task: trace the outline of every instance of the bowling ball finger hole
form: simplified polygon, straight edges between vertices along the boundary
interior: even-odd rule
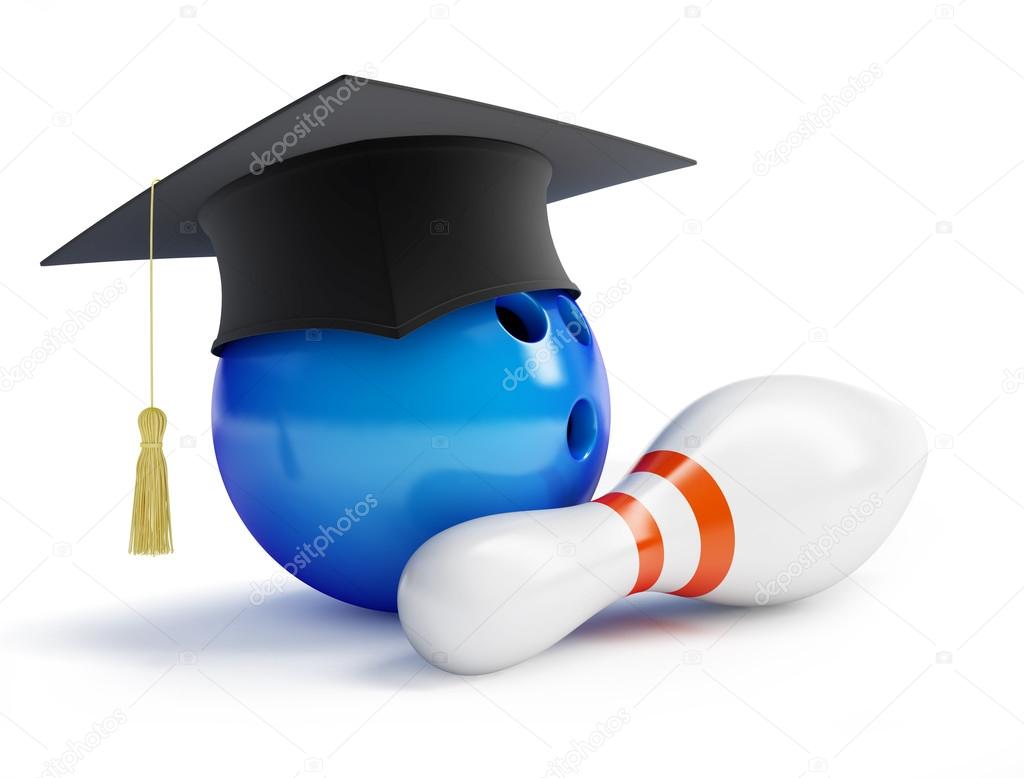
[[[597,415],[593,405],[589,400],[584,398],[577,401],[571,409],[566,426],[566,437],[569,451],[572,457],[577,460],[585,460],[594,449],[598,435],[598,426]]]
[[[585,317],[577,304],[567,296],[561,295],[557,299],[557,306],[567,332],[575,340],[582,345],[589,346],[592,341],[590,329]]]
[[[518,293],[498,298],[495,303],[495,309],[498,320],[502,327],[513,337],[520,341],[528,343],[535,343],[543,339],[547,333],[548,327],[547,317],[543,309],[528,293]]]

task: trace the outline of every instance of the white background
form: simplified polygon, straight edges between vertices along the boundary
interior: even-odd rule
[[[527,775],[688,773],[711,776],[1020,775],[1024,765],[1022,392],[1024,129],[1024,9],[1012,2],[738,2],[540,2],[273,3],[209,0],[190,13],[171,3],[4,0],[0,30],[0,369],[15,366],[96,293],[122,280],[127,290],[0,400],[0,775],[33,776],[72,748],[75,775]],[[738,378],[778,371],[832,376],[895,397],[920,416],[934,449],[918,493],[899,527],[868,564],[831,590],[793,605],[747,612],[643,594],[610,610],[534,661],[492,676],[464,679],[429,668],[412,652],[393,616],[345,606],[293,582],[258,607],[249,604],[250,587],[278,569],[245,531],[221,488],[208,431],[220,287],[212,258],[158,265],[158,402],[171,416],[168,440],[177,553],[168,559],[130,559],[125,552],[137,442],[135,416],[146,403],[146,276],[142,262],[39,269],[38,261],[121,202],[235,132],[333,77],[370,66],[378,78],[569,120],[696,158],[697,167],[556,204],[550,210],[556,245],[590,312],[603,293],[625,280],[631,292],[591,321],[610,369],[614,415],[611,450],[602,489],[614,484],[668,417],[705,391]],[[756,154],[773,149],[872,63],[883,74],[764,176],[754,171]],[[112,730],[93,748],[75,746],[109,716]],[[609,739],[594,734],[613,716],[626,723]]]

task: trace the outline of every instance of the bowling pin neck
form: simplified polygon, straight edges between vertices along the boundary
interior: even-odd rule
[[[638,574],[630,593],[651,590],[691,597],[707,594],[725,578],[733,560],[735,536],[731,511],[723,493],[710,473],[695,460],[680,452],[662,449],[648,452],[614,491],[594,501],[611,509],[630,529],[636,548]]]

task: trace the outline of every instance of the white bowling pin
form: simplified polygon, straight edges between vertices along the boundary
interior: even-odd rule
[[[666,428],[615,491],[588,504],[559,509],[501,514],[472,520],[447,529],[426,542],[409,560],[399,583],[398,606],[401,623],[415,649],[429,662],[452,672],[477,675],[510,666],[543,651],[613,601],[639,591],[651,590],[741,607],[786,602],[826,589],[858,566],[884,541],[909,502],[923,471],[928,449],[920,424],[906,408],[866,391],[829,380],[796,375],[744,380],[712,392],[686,408]]]

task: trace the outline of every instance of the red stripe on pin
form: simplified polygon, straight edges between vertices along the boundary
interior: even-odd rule
[[[612,492],[594,500],[611,508],[624,520],[632,533],[636,542],[639,560],[638,576],[630,594],[648,590],[659,579],[664,563],[664,550],[662,536],[653,516],[637,499],[628,494],[620,492]]]
[[[698,565],[690,581],[671,594],[687,597],[697,597],[711,592],[723,581],[731,566],[735,549],[735,532],[731,511],[723,493],[711,475],[699,464],[683,454],[672,451],[662,450],[647,453],[640,460],[632,472],[649,472],[663,477],[675,486],[690,505],[697,522],[701,545]]]

